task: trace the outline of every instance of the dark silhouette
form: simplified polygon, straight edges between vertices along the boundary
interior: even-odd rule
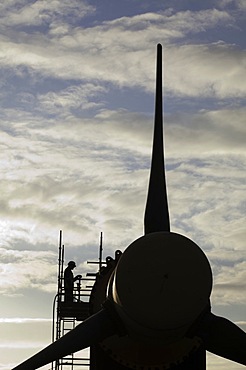
[[[73,302],[73,298],[74,282],[82,278],[82,276],[81,275],[77,275],[75,278],[72,270],[76,267],[76,263],[74,261],[70,261],[69,260],[68,265],[64,272],[64,282],[65,298],[65,302]]]
[[[153,145],[153,154],[149,187],[145,216],[145,234],[129,245],[114,265],[112,258],[108,259],[108,265],[102,274],[98,274],[91,297],[91,316],[61,338],[13,369],[14,370],[34,370],[84,348],[91,347],[90,360],[90,370],[164,369],[181,370],[206,370],[206,350],[246,366],[246,333],[227,319],[216,316],[211,312],[210,297],[212,286],[212,273],[209,262],[201,249],[188,238],[170,231],[170,225],[164,168],[161,76],[162,48],[160,43],[157,47],[157,82],[156,114]],[[147,271],[149,275],[142,284]]]

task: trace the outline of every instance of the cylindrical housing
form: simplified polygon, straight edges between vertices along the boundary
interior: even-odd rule
[[[139,338],[163,340],[165,342],[171,342],[183,336],[188,329],[208,304],[212,286],[212,275],[209,263],[204,253],[193,241],[179,234],[167,232],[158,232],[145,235],[132,243],[122,255],[115,271],[112,294],[118,312],[130,331]]]

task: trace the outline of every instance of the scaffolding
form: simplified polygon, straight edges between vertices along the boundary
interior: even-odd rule
[[[89,300],[91,291],[93,287],[96,277],[101,270],[104,263],[102,260],[102,232],[100,236],[99,253],[99,261],[89,261],[86,263],[97,264],[98,266],[98,271],[94,273],[87,273],[85,277],[79,278],[73,293],[73,302],[65,302],[64,279],[64,258],[65,248],[62,241],[62,230],[60,230],[59,239],[58,262],[58,270],[57,293],[54,299],[53,306],[53,319],[52,342],[59,339],[68,332],[76,327],[81,322],[89,317]],[[70,355],[58,360],[54,363],[52,363],[52,370],[76,370],[81,369],[86,370],[90,368],[90,358],[89,349],[85,349],[75,354]],[[82,282],[92,282],[93,285],[88,285],[84,288],[82,288]]]

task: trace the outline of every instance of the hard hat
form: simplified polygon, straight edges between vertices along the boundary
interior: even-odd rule
[[[69,261],[68,264],[68,266],[75,267],[76,267],[76,263],[73,261]]]

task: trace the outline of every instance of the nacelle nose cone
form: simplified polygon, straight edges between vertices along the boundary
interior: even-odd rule
[[[193,241],[179,234],[167,232],[158,232],[145,235],[132,243],[122,255],[115,272],[112,295],[118,311],[124,321],[129,321],[129,326],[136,324],[136,331],[146,330],[146,335],[155,336],[155,332],[165,336],[165,331],[172,340],[185,334],[188,328],[208,305],[212,287],[212,272],[208,261],[204,253]]]

